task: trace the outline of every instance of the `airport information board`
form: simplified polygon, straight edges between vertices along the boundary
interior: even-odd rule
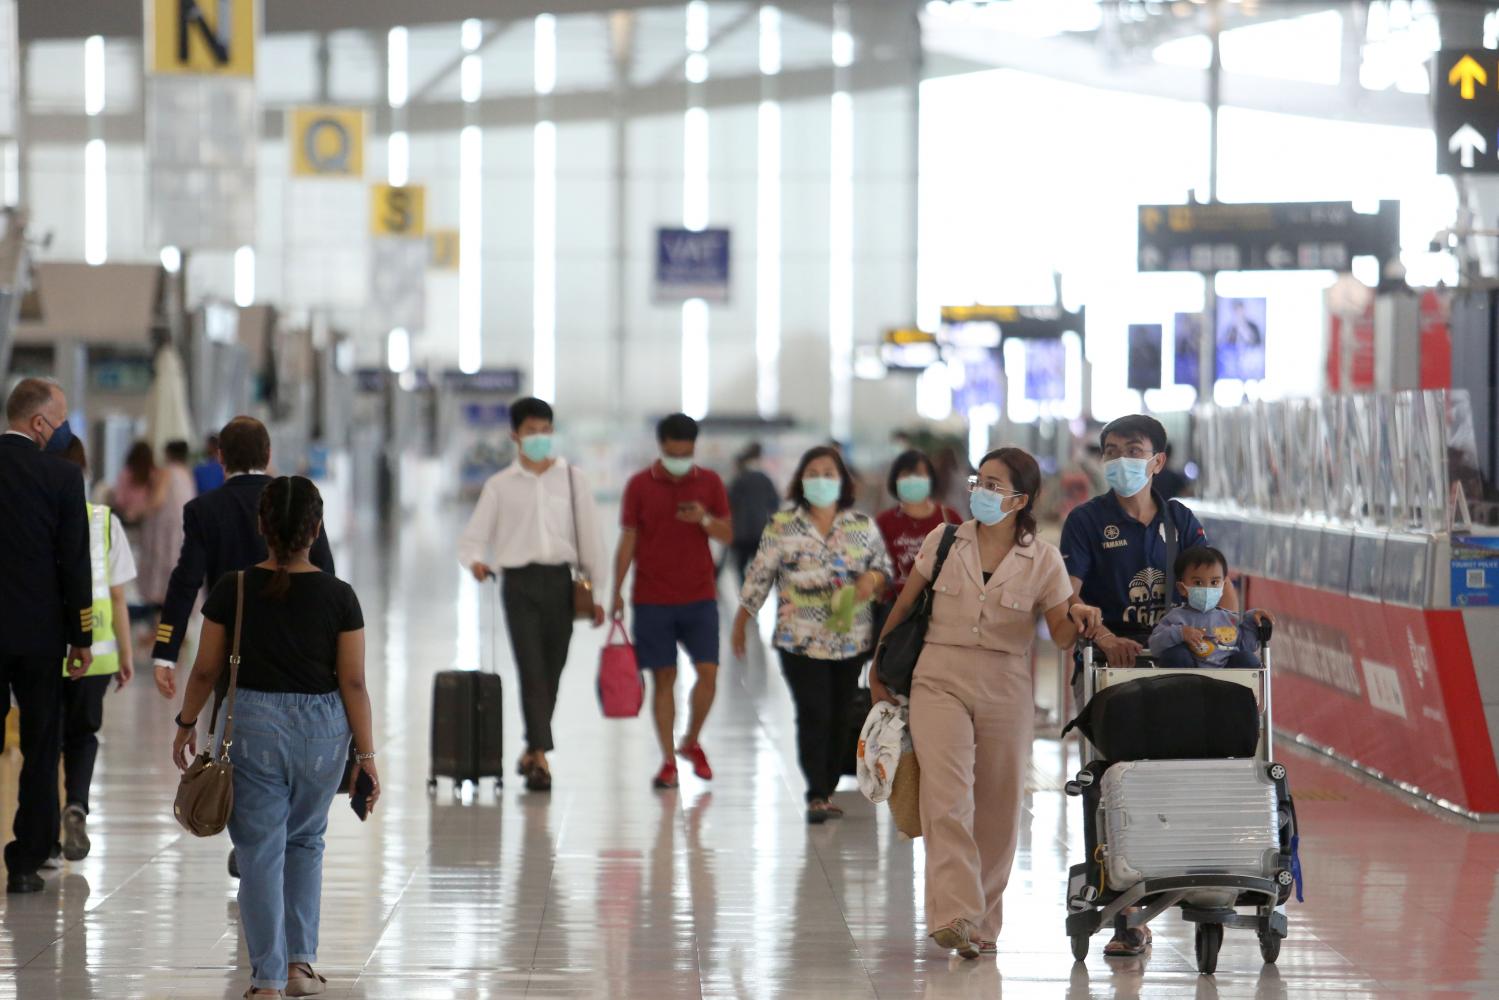
[[[1399,202],[1380,201],[1378,214],[1360,213],[1351,202],[1227,203],[1171,205],[1140,205],[1138,211],[1138,269],[1142,272],[1172,271],[1210,273],[1221,271],[1325,270],[1348,271],[1353,257],[1369,255],[1388,262],[1399,253]]]

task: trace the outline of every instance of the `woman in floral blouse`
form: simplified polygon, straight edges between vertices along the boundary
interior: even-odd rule
[[[882,593],[892,570],[882,537],[872,518],[853,510],[854,482],[836,449],[817,446],[803,455],[788,494],[795,506],[776,515],[765,529],[756,557],[748,569],[732,634],[735,655],[744,658],[748,626],[776,586],[779,592],[774,642],[796,706],[799,760],[806,781],[807,821],[817,825],[843,813],[829,801],[840,777],[843,753],[837,739],[847,731],[847,715],[860,670],[875,642],[872,601]]]

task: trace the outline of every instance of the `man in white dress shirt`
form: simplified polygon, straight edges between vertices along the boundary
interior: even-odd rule
[[[573,566],[587,582],[604,579],[603,549],[593,494],[585,474],[553,454],[553,410],[541,399],[525,398],[511,406],[512,437],[518,448],[517,460],[487,481],[459,544],[459,561],[480,583],[501,572],[503,602],[519,679],[526,748],[519,766],[531,791],[550,791],[552,780],[546,754],[554,749],[551,721],[572,635],[574,618]],[[595,628],[605,623],[605,611],[595,598],[592,613]]]

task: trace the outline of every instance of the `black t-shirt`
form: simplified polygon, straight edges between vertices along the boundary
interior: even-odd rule
[[[239,682],[241,688],[274,693],[323,694],[337,692],[336,662],[339,634],[364,628],[361,608],[352,586],[325,572],[291,573],[291,588],[284,600],[272,599],[261,594],[274,574],[257,566],[246,571]],[[236,573],[227,573],[216,583],[203,606],[204,617],[224,627],[226,652],[232,647],[236,602]]]

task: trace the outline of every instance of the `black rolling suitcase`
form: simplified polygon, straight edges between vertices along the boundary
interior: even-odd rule
[[[433,686],[430,752],[431,768],[427,787],[429,794],[435,794],[439,777],[453,780],[455,797],[460,795],[463,782],[470,781],[477,785],[483,778],[494,778],[496,791],[503,785],[502,708],[503,684],[498,672],[480,670],[444,670],[435,675]],[[498,643],[497,613],[492,603],[490,643]],[[497,602],[497,592],[490,601]]]

